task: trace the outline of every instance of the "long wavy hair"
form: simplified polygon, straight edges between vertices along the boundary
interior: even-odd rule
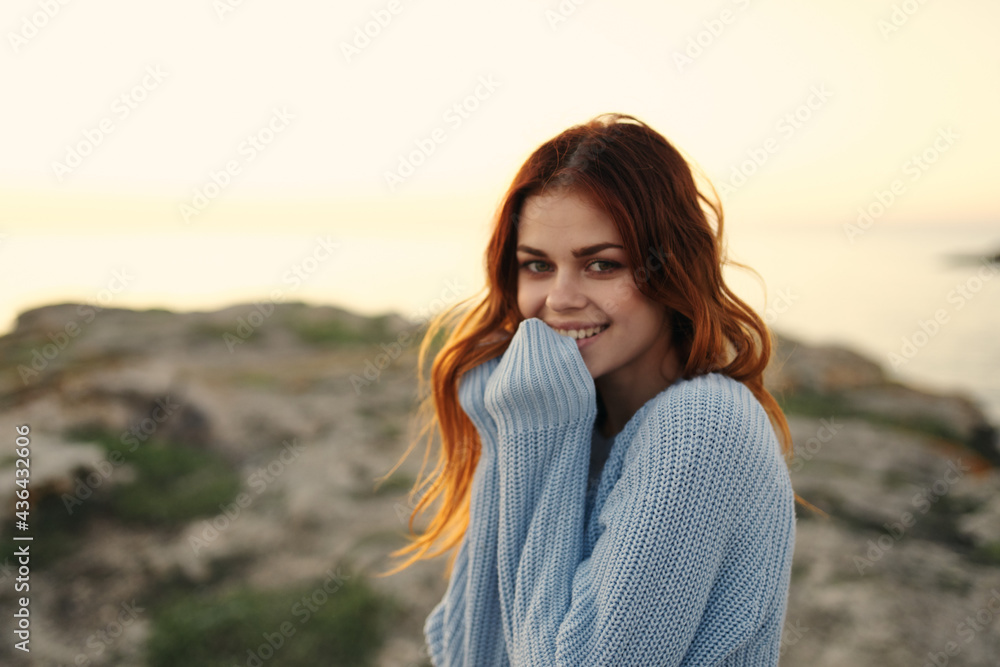
[[[772,334],[759,315],[731,291],[722,278],[724,263],[754,271],[727,258],[723,237],[723,213],[713,186],[705,179],[711,198],[699,189],[689,163],[673,145],[646,124],[629,114],[611,113],[569,128],[535,150],[521,167],[498,207],[485,259],[486,295],[466,298],[430,320],[418,352],[418,419],[424,426],[401,458],[405,459],[422,436],[428,438],[423,465],[410,495],[410,503],[426,487],[409,518],[409,544],[391,554],[396,558],[411,554],[405,562],[379,577],[396,573],[423,559],[431,559],[459,544],[468,526],[471,483],[482,448],[477,431],[458,401],[458,386],[464,372],[503,354],[523,317],[518,308],[517,220],[528,197],[567,188],[598,206],[611,218],[623,241],[632,277],[641,293],[670,310],[673,323],[672,340],[678,349],[684,380],[715,371],[745,384],[766,410],[788,463],[794,453],[787,421],[778,403],[763,385],[763,373],[773,350]],[[438,498],[441,503],[423,535],[414,533],[414,520]],[[432,364],[429,389],[423,372],[430,350],[441,336],[446,337]],[[436,431],[441,443],[435,468],[423,477]],[[448,561],[445,576],[450,577],[457,549]],[[796,495],[798,502],[813,507]]]

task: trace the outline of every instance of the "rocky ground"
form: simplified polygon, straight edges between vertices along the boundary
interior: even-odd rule
[[[412,505],[407,495],[423,464],[423,440],[378,489],[375,481],[395,467],[414,435],[416,326],[398,317],[366,319],[338,309],[283,303],[267,314],[251,303],[207,313],[107,310],[94,315],[71,303],[23,312],[15,331],[0,340],[0,432],[10,448],[0,458],[4,558],[0,599],[4,609],[18,609],[17,564],[11,547],[15,486],[13,446],[16,425],[30,424],[31,478],[30,655],[13,649],[13,614],[0,618],[0,663],[25,665],[330,664],[425,665],[421,624],[445,590],[443,557],[383,579],[373,576],[396,563],[386,554],[402,545]],[[793,581],[781,665],[995,665],[1000,651],[1000,483],[996,434],[973,402],[961,396],[941,396],[887,382],[879,366],[844,349],[807,347],[782,338],[766,381],[786,407],[798,454],[791,473],[798,494],[828,513],[824,517],[800,507]],[[315,655],[343,649],[310,643],[334,635],[358,655],[324,662]],[[214,650],[225,641],[232,658],[215,664],[197,657],[196,647]],[[299,590],[298,604],[269,596]],[[293,652],[312,650],[313,661],[294,662]]]

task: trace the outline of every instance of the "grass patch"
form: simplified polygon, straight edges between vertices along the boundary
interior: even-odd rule
[[[152,438],[135,446],[122,443],[118,435],[101,431],[87,430],[68,434],[71,439],[95,442],[103,446],[108,452],[107,461],[113,464],[117,462],[130,465],[137,473],[134,481],[113,486],[109,493],[101,496],[107,511],[116,518],[128,521],[163,524],[179,524],[201,516],[215,515],[220,511],[219,506],[231,501],[239,492],[242,484],[235,471],[218,455],[210,451],[198,449]]]
[[[236,335],[235,330],[237,325],[235,321],[231,324],[227,325],[209,322],[200,322],[189,327],[187,335],[192,342],[202,340],[215,340],[220,342],[224,342],[223,338],[225,334]],[[254,336],[250,336],[247,340],[254,340]]]
[[[395,440],[404,433],[403,432],[402,428],[394,422],[384,421],[378,425],[377,435],[381,440],[390,442]]]
[[[834,416],[841,417],[851,416],[846,402],[837,396],[820,394],[809,392],[796,392],[792,393],[775,394],[775,398],[784,412],[817,418]]]
[[[387,319],[386,315],[365,320],[360,326],[348,324],[338,319],[332,319],[324,321],[309,321],[300,319],[290,318],[287,325],[299,338],[303,342],[313,345],[325,345],[362,344],[383,341],[387,342],[396,338],[388,332]]]
[[[249,386],[267,389],[274,389],[279,387],[278,378],[273,374],[255,370],[248,370],[239,373],[232,378],[234,382],[241,386]]]
[[[396,472],[382,483],[383,484],[371,492],[375,495],[394,495],[407,492],[414,486],[416,480],[412,476],[404,473]]]
[[[312,666],[318,664],[338,665],[346,667],[371,665],[399,609],[397,603],[376,593],[360,575],[341,574],[339,567],[337,572],[311,584],[275,591],[264,591],[245,588],[222,594],[191,595],[171,602],[155,612],[147,647],[148,662],[151,667],[214,667],[266,663],[273,656],[273,664],[287,667]]]
[[[837,394],[819,394],[811,392],[797,392],[775,397],[784,412],[817,418],[829,417],[862,419],[876,425],[890,427],[905,431],[935,437],[969,446],[970,443],[946,423],[928,418],[908,418],[904,420],[877,412],[866,410],[853,406],[843,397]]]
[[[1000,540],[979,546],[970,554],[970,560],[980,564],[996,566],[1000,566]]]
[[[963,595],[967,594],[971,590],[973,586],[971,581],[960,573],[948,570],[949,571],[940,571],[936,573],[935,580],[937,587],[943,590],[950,591]]]
[[[903,489],[908,487],[912,482],[910,476],[898,470],[887,470],[882,475],[882,482],[885,487],[889,489]]]
[[[232,500],[239,492],[240,482],[235,473],[218,457],[209,452],[173,445],[155,443],[135,450],[131,463],[137,468],[138,478],[133,482],[112,488],[110,504],[114,515],[125,520],[162,523],[180,523],[201,516],[218,514],[220,505]]]

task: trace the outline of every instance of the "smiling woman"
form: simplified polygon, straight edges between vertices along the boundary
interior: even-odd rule
[[[784,415],[761,381],[773,341],[762,319],[725,285],[721,207],[698,190],[688,163],[667,140],[633,116],[608,114],[571,128],[539,147],[521,168],[500,206],[487,252],[488,294],[470,310],[464,300],[432,321],[421,347],[420,368],[437,333],[450,331],[432,366],[430,391],[421,405],[429,447],[439,426],[442,446],[436,470],[413,491],[428,486],[410,521],[437,498],[442,502],[427,531],[393,556],[416,552],[394,572],[458,546],[448,567],[448,588],[425,622],[424,631],[433,665],[777,665],[788,591],[795,531],[794,496],[786,466],[792,445]]]

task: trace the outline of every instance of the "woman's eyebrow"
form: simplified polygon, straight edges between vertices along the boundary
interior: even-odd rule
[[[573,257],[578,258],[593,255],[608,248],[616,248],[623,249],[622,245],[606,242],[571,250]],[[544,251],[522,244],[518,244],[516,250],[529,254],[542,257],[548,257]]]

